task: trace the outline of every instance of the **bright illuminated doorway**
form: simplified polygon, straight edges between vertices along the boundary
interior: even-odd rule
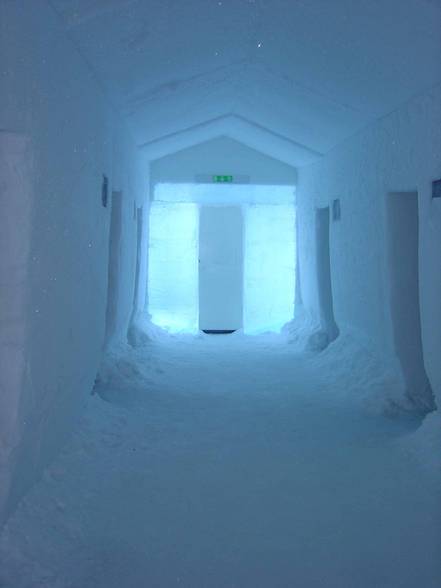
[[[171,332],[195,333],[200,330],[229,331],[241,329],[248,334],[280,331],[294,316],[296,266],[296,232],[294,190],[292,186],[267,186],[245,185],[211,186],[194,184],[161,184],[156,187],[150,217],[149,266],[148,276],[149,310],[153,323]]]

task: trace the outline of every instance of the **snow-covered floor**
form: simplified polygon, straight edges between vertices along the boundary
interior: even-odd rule
[[[369,377],[354,377],[358,364],[342,366],[331,350],[318,355],[300,353],[281,341],[231,336],[203,336],[195,339],[168,338],[108,359],[86,414],[69,444],[22,503],[2,533],[0,584],[3,588],[147,588],[153,587],[224,588],[439,588],[441,584],[441,505],[438,481],[412,450],[418,422],[411,417],[387,417],[368,409]],[[388,385],[373,374],[376,388]],[[359,364],[371,363],[360,354]]]

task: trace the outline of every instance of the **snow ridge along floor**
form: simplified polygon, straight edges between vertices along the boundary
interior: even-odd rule
[[[167,337],[135,349],[128,347],[107,357],[86,413],[69,444],[21,504],[4,529],[0,541],[0,587],[5,588],[167,588],[172,586],[194,588],[439,588],[441,584],[441,508],[438,482],[431,469],[417,459],[425,450],[420,438],[417,453],[411,450],[420,421],[409,415],[388,416],[366,409],[366,396],[390,384],[376,374],[356,379],[353,364],[336,371],[333,353],[302,354],[281,339],[207,335],[195,338]]]

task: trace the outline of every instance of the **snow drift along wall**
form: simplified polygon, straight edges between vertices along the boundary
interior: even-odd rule
[[[315,208],[331,206],[334,200],[340,199],[341,220],[331,221],[330,231],[331,274],[335,317],[338,327],[353,326],[365,333],[384,354],[396,355],[390,306],[390,269],[388,265],[386,199],[391,192],[418,191],[419,227],[419,288],[424,365],[437,398],[441,404],[441,304],[441,274],[439,263],[441,236],[441,200],[431,198],[431,182],[441,176],[441,86],[415,98],[394,112],[332,150],[322,161],[300,169],[298,191],[299,239],[299,258],[303,304],[307,312],[318,320],[320,309],[316,277]],[[414,400],[423,407],[430,405],[433,401],[425,396],[425,387]]]

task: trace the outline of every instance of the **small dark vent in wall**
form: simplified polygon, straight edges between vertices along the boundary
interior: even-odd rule
[[[340,199],[334,199],[332,202],[332,217],[333,221],[339,221],[341,218],[341,210]]]
[[[432,198],[441,198],[441,179],[439,179],[432,182]]]
[[[107,207],[108,201],[108,177],[105,175],[103,175],[101,197],[103,207]]]

